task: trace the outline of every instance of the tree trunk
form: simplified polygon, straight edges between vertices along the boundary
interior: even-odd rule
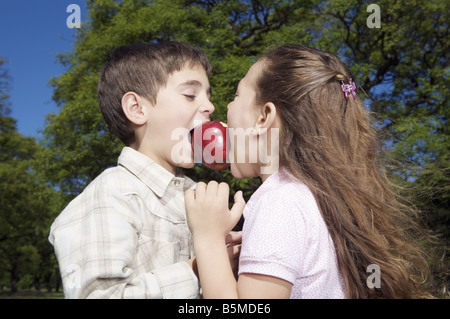
[[[12,294],[17,293],[17,285],[19,278],[17,272],[17,264],[15,260],[12,263],[12,267],[10,272],[11,286],[11,292]]]

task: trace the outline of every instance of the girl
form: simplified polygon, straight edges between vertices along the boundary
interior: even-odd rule
[[[426,262],[416,244],[417,240],[407,234],[414,226],[407,208],[400,204],[386,178],[375,132],[368,114],[359,99],[349,70],[333,55],[299,45],[286,45],[269,52],[254,64],[239,84],[235,99],[228,106],[228,128],[252,129],[246,140],[246,151],[253,140],[264,141],[264,147],[271,148],[270,136],[275,129],[279,130],[279,153],[270,155],[275,160],[279,160],[279,169],[274,172],[263,171],[266,161],[238,163],[232,160],[231,169],[236,178],[260,176],[263,183],[245,206],[241,191],[236,193],[234,206],[228,210],[228,184],[211,182],[207,185],[200,182],[195,191],[188,191],[185,195],[188,223],[192,232],[199,274],[205,298],[402,298],[421,297],[421,274],[426,272]],[[233,276],[224,243],[228,233],[239,219],[242,211],[245,217],[238,280]]]

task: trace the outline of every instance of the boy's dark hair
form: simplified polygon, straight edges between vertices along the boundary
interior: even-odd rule
[[[136,44],[120,47],[113,51],[101,72],[97,90],[100,109],[106,122],[113,133],[128,146],[135,141],[135,135],[130,122],[124,114],[121,103],[123,95],[128,92],[134,92],[155,104],[158,90],[166,84],[168,76],[186,66],[191,67],[202,66],[209,77],[211,70],[211,65],[205,53],[201,50],[189,44],[178,42],[165,42],[167,43]]]

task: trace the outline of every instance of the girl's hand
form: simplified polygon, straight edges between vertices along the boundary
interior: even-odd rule
[[[185,192],[185,202],[188,225],[193,235],[194,240],[200,237],[204,240],[220,240],[225,242],[225,238],[230,232],[239,220],[242,214],[245,204],[241,191],[236,193],[234,199],[235,202],[230,211],[228,207],[229,191],[229,186],[225,183],[218,183],[214,181],[210,181],[207,186],[204,182],[199,182],[195,190],[189,190]]]
[[[225,240],[225,243],[227,248],[228,256],[233,273],[236,280],[237,280],[238,276],[239,260],[241,248],[242,240],[242,231],[231,231],[227,236]]]

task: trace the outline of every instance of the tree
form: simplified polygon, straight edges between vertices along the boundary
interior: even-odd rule
[[[10,79],[6,70],[3,66],[4,60],[0,60],[0,195],[0,278],[8,274],[12,293],[16,292],[18,281],[26,275],[32,278],[37,277],[42,263],[50,257],[50,248],[47,241],[50,219],[54,214],[54,206],[58,201],[58,196],[56,191],[50,188],[38,178],[38,168],[34,166],[34,157],[42,147],[35,142],[34,138],[26,137],[17,132],[16,120],[8,116],[10,103],[8,94]],[[56,269],[55,265],[51,268]]]

